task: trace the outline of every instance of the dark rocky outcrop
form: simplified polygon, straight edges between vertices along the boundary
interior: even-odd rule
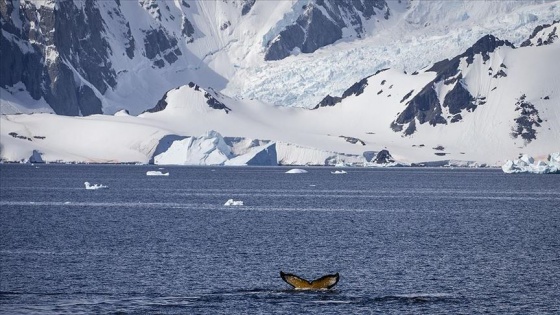
[[[162,28],[158,29],[152,29],[145,31],[144,45],[147,58],[153,61],[155,66],[162,68],[165,64],[164,59],[169,64],[174,63],[182,53],[177,44],[178,44],[177,39],[167,34]]]
[[[389,9],[385,0],[315,0],[306,6],[303,12],[297,19],[294,24],[286,26],[276,37],[266,44],[265,60],[279,60],[287,57],[296,49],[304,53],[311,53],[320,48],[333,43],[342,38],[342,30],[345,28],[353,29],[357,37],[361,37],[364,33],[363,25],[364,21],[369,19],[376,14],[377,11],[385,11],[384,17],[389,18]]]
[[[96,1],[87,0],[78,7],[71,1],[58,2],[54,9],[46,6],[36,7],[31,3],[16,3],[19,7],[15,7],[13,1],[3,1],[0,5],[0,22],[4,32],[0,38],[0,49],[2,56],[0,63],[1,78],[0,83],[2,87],[12,86],[21,81],[31,96],[38,101],[42,96],[58,115],[86,115],[102,113],[101,102],[97,95],[116,85],[116,75],[109,60],[110,47],[103,35],[105,31],[102,18]],[[14,21],[14,13],[18,20]],[[86,85],[81,79],[88,81]]]
[[[204,97],[208,106],[214,109],[223,110],[227,113],[231,112],[231,108],[227,107],[225,104],[217,99],[220,98],[219,93],[210,88],[206,91],[199,86],[192,82],[188,83],[188,87],[200,93],[204,93]],[[168,104],[167,99],[169,92],[179,89],[180,87],[167,91],[161,99],[157,103],[154,107],[143,112],[153,113],[162,111],[166,108]]]
[[[327,95],[323,100],[312,109],[317,109],[321,107],[333,106],[341,102],[345,99],[350,96],[358,96],[362,94],[368,85],[368,80],[372,77],[384,71],[389,70],[386,68],[376,71],[376,73],[361,80],[355,83],[346,90],[343,93],[341,97]]]
[[[459,84],[455,84],[454,88],[448,92],[444,99],[443,106],[448,107],[450,114],[454,115],[459,113],[464,110],[471,111],[471,112],[475,110],[477,106],[474,102],[474,99],[470,92],[467,90],[461,82],[457,83]]]
[[[243,16],[249,13],[256,1],[257,0],[244,0],[242,7],[241,13]]]
[[[467,63],[467,67],[474,62],[475,56],[480,55],[484,63],[490,59],[490,53],[495,51],[499,47],[505,46],[515,48],[509,41],[500,40],[490,34],[480,39],[463,53],[451,59],[447,59],[437,62],[430,68],[426,71],[436,72],[436,78],[430,82],[417,94],[412,99],[406,103],[407,107],[403,110],[391,124],[391,128],[396,132],[400,132],[404,130],[404,135],[412,135],[416,130],[416,121],[421,124],[428,123],[434,126],[438,124],[456,123],[462,120],[461,112],[465,110],[471,112],[475,110],[477,106],[485,103],[485,98],[477,99],[469,92],[464,83],[463,76],[459,67],[463,58]],[[454,85],[451,89],[445,96],[443,100],[443,104],[440,103],[435,87],[441,83],[449,86]],[[451,115],[449,122],[442,114],[442,108],[447,107]],[[502,68],[496,75],[497,77],[506,75]],[[401,102],[410,97],[410,93],[405,96]]]
[[[354,137],[343,136],[339,136],[348,142],[352,144],[358,144],[358,143],[365,146],[366,145],[364,141]]]
[[[383,164],[394,163],[395,161],[394,159],[388,150],[384,149],[380,151],[379,151],[376,156],[372,161],[372,163],[379,164]]]
[[[523,42],[520,46],[523,47],[536,45],[537,46],[548,45],[554,43],[558,38],[558,27],[560,24],[560,20],[555,20],[551,24],[547,24],[541,25],[536,27],[528,39]],[[544,29],[543,36],[538,36]]]
[[[536,128],[541,127],[542,119],[540,118],[538,110],[536,109],[534,105],[526,100],[526,95],[524,94],[519,98],[517,99],[515,111],[519,111],[519,116],[514,119],[515,124],[512,129],[511,136],[515,138],[521,137],[526,143],[530,143],[531,141],[536,139],[537,132]]]
[[[109,5],[101,2],[92,0],[76,1],[57,1],[55,5],[48,3],[36,7],[34,3],[8,0],[0,2],[0,26],[2,30],[0,37],[0,74],[0,87],[10,87],[21,82],[32,98],[38,100],[42,98],[51,106],[55,113],[63,115],[89,115],[102,113],[102,95],[117,85],[117,74],[111,61],[117,48],[128,58],[133,59],[138,45],[134,39],[129,23],[121,11],[120,1],[113,2]],[[161,27],[145,30],[144,47],[146,58],[150,59],[155,67],[161,67],[176,62],[182,54],[176,39],[168,34]],[[154,16],[161,15],[160,9],[155,1],[141,1],[141,5]],[[110,47],[108,33],[117,37],[120,41],[120,47]],[[191,36],[194,32],[192,25],[186,21],[184,25],[185,36]],[[105,12],[117,27],[107,30],[109,24],[104,19],[101,10]]]

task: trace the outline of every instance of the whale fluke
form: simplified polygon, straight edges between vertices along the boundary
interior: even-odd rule
[[[285,273],[281,271],[280,275],[283,280],[297,290],[313,290],[330,289],[338,283],[339,279],[339,273],[334,274],[326,275],[312,281],[311,282],[293,274]]]

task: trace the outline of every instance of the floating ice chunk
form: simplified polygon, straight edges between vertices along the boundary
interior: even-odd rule
[[[343,170],[339,170],[335,171],[331,171],[331,174],[347,174],[347,172]]]
[[[284,173],[291,174],[300,174],[307,173],[307,171],[303,169],[291,169],[287,171]]]
[[[232,199],[228,199],[224,205],[225,206],[241,206],[243,205],[243,201],[236,201]]]
[[[514,160],[507,160],[505,164],[502,167],[503,172],[508,173],[524,173],[547,174],[560,174],[560,152],[550,154],[547,161],[537,161],[535,164],[535,160],[531,157],[527,155],[524,155],[518,159]]]
[[[85,188],[88,190],[94,190],[99,189],[106,188],[109,187],[101,184],[95,184],[91,185],[88,181],[84,182]]]
[[[169,176],[169,172],[165,173],[164,173],[160,171],[147,171],[146,174],[148,176]]]

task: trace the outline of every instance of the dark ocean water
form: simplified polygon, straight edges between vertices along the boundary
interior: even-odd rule
[[[157,313],[200,314],[292,314],[296,313],[321,314],[558,314],[560,310],[560,175],[507,175],[498,170],[400,169],[347,169],[347,175],[331,175],[332,168],[308,168],[308,174],[285,174],[286,168],[169,167],[170,177],[149,177],[144,174],[154,166],[3,165],[0,170],[0,314]],[[312,279],[328,273],[340,272],[340,282],[332,290],[321,292],[295,292],[279,278],[280,270]],[[106,185],[107,189],[85,190],[84,181]],[[245,206],[222,206],[230,198],[243,201]]]

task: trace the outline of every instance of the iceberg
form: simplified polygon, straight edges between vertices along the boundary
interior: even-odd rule
[[[270,165],[274,166],[278,164],[277,162],[276,143],[271,141],[265,140],[250,139],[241,137],[224,137],[216,131],[211,130],[201,137],[187,136],[167,135],[161,139],[153,155],[151,163],[161,165]]]
[[[331,174],[347,174],[347,172],[343,170],[338,170],[334,171],[331,171]]]
[[[95,190],[105,188],[109,187],[101,184],[95,184],[91,185],[88,181],[84,182],[85,188],[87,190]]]
[[[147,171],[146,174],[148,176],[169,176],[169,172],[165,173],[164,173],[160,171]]]
[[[535,161],[532,156],[526,155],[522,155],[519,159],[513,160],[507,160],[505,164],[502,167],[503,172],[508,174],[515,173],[523,173],[546,174],[560,174],[560,152],[556,152],[549,155],[547,161]]]
[[[228,199],[224,205],[225,206],[241,206],[243,205],[243,201],[238,201],[231,199],[229,199],[229,201]]]
[[[307,171],[303,169],[291,169],[285,172],[287,174],[300,174],[307,173]]]

